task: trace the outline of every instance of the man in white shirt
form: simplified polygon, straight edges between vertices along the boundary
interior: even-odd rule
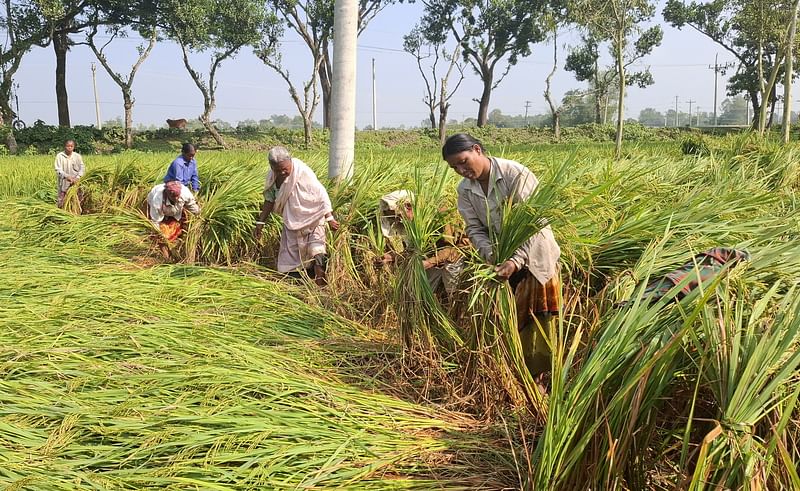
[[[149,193],[147,198],[148,206],[148,214],[151,221],[161,232],[169,242],[175,241],[181,234],[185,221],[184,209],[194,214],[199,214],[201,210],[192,192],[179,181],[168,181],[168,182],[154,186]],[[168,248],[162,244],[162,252],[166,257],[170,256]]]
[[[57,177],[57,189],[58,195],[57,206],[63,209],[66,193],[70,187],[76,184],[83,175],[85,170],[81,155],[74,151],[75,145],[74,140],[67,140],[64,145],[64,151],[58,153],[55,159],[54,166]]]

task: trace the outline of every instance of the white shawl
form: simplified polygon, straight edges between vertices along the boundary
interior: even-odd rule
[[[279,188],[276,197],[273,211],[282,215],[284,226],[290,230],[301,230],[316,226],[323,220],[326,214],[332,212],[332,206],[327,192],[314,173],[305,163],[296,158],[292,158],[293,170]],[[266,188],[268,189],[275,185],[276,179],[275,173],[270,169],[267,176]]]

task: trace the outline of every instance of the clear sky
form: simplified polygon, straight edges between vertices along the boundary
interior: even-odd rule
[[[371,59],[376,58],[378,126],[418,126],[427,113],[422,100],[424,85],[412,56],[402,51],[402,38],[419,19],[423,7],[418,3],[390,5],[374,19],[359,39],[358,66],[357,126],[372,124]],[[690,28],[680,31],[663,23],[660,4],[654,22],[661,22],[664,30],[663,43],[642,63],[650,66],[656,83],[647,89],[629,88],[625,111],[627,117],[637,117],[641,108],[652,107],[663,112],[674,107],[678,95],[680,111],[687,111],[689,99],[703,111],[712,112],[714,75],[709,66],[718,52],[720,63],[733,61],[733,57],[708,39]],[[135,99],[134,124],[163,124],[166,118],[195,118],[202,113],[202,97],[183,66],[179,46],[165,41],[157,45],[138,73],[133,88]],[[246,119],[264,119],[273,114],[297,114],[284,82],[256,58],[249,48],[222,65],[218,73],[219,85],[215,118],[234,123]],[[530,114],[547,112],[547,106],[543,96],[544,80],[551,67],[552,44],[536,44],[531,56],[520,61],[492,95],[490,109],[499,109],[506,114],[523,114],[525,101],[531,101]],[[24,60],[18,73],[20,117],[29,124],[39,118],[50,124],[57,122],[54,86],[54,52],[51,48],[33,50]],[[97,60],[86,46],[74,46],[68,55],[67,82],[73,124],[93,124],[95,117],[90,65]],[[451,118],[476,117],[478,104],[471,99],[480,97],[481,87],[478,76],[467,70],[467,77],[452,101]],[[119,89],[98,63],[97,79],[102,121],[122,116],[122,100]],[[310,60],[306,47],[298,38],[287,35],[283,47],[284,59],[298,85],[309,74]],[[137,39],[119,39],[107,49],[109,60],[117,71],[127,74],[136,55]],[[560,68],[554,80],[554,91],[559,99],[567,90],[584,87],[562,68],[567,50],[560,51]],[[558,43],[567,48],[578,43],[577,33],[562,34]],[[208,56],[195,56],[198,66],[208,69]],[[719,79],[720,103],[725,96],[725,76]],[[321,120],[321,107],[315,119]]]

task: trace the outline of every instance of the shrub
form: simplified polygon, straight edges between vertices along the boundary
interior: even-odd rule
[[[710,154],[711,152],[707,142],[701,135],[689,135],[682,140],[681,147],[682,153],[685,155],[705,156]]]

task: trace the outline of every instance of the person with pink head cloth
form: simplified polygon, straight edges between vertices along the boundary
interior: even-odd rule
[[[180,235],[186,224],[186,216],[184,211],[188,211],[194,214],[199,214],[201,210],[194,196],[187,186],[183,185],[180,181],[173,180],[154,186],[150,191],[147,198],[149,219],[161,232],[164,237],[170,242],[174,242]],[[163,243],[161,249],[165,257],[169,257],[169,250]]]

